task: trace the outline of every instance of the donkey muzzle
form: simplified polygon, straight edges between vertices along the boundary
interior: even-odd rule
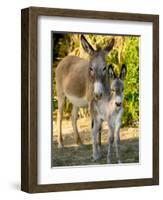
[[[96,100],[100,100],[102,97],[102,93],[94,93],[94,96]]]
[[[100,81],[96,81],[94,84],[94,96],[96,100],[98,100],[102,98],[103,92],[103,86],[101,82]]]
[[[117,107],[119,107],[123,104],[121,102],[117,102],[115,103]]]

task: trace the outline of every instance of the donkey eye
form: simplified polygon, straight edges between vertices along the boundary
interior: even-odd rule
[[[93,71],[93,68],[92,67],[88,68],[91,70],[89,71]]]
[[[103,70],[104,72],[106,69],[106,67],[104,67]]]
[[[117,91],[115,89],[111,89],[112,93],[113,92]]]

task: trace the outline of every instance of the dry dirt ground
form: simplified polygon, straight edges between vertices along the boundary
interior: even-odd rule
[[[107,130],[107,125],[105,122],[103,125],[102,134],[101,139],[102,137],[102,158],[99,160],[95,162],[92,158],[92,143],[90,123],[90,119],[78,119],[78,127],[81,138],[84,145],[80,147],[75,144],[75,141],[72,128],[71,121],[69,120],[64,120],[62,125],[63,129],[63,133],[64,147],[60,150],[57,145],[57,139],[56,124],[54,121],[53,126],[53,134],[52,153],[53,157],[52,158],[52,165],[55,166],[71,166],[101,164],[106,164],[107,152],[108,145],[107,142],[108,135]],[[121,148],[122,162],[125,163],[134,163],[139,162],[139,130],[140,129],[136,128],[126,127],[128,128],[121,128],[120,134],[121,142]],[[115,153],[115,152],[113,152],[112,162],[116,164]]]

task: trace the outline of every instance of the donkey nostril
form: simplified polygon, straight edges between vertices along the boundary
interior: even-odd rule
[[[96,99],[100,99],[102,97],[102,93],[94,93]]]
[[[121,106],[121,102],[116,102],[116,104],[115,102],[116,106],[120,107]]]

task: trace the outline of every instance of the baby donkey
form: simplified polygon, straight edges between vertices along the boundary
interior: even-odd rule
[[[121,163],[120,148],[120,133],[121,119],[123,112],[123,108],[122,101],[123,99],[124,81],[127,71],[125,64],[123,64],[121,70],[120,75],[121,76],[117,77],[113,69],[112,65],[109,65],[108,71],[110,80],[110,91],[109,100],[107,96],[98,101],[94,101],[93,104],[93,111],[92,115],[93,121],[92,127],[93,145],[93,156],[94,160],[98,160],[101,156],[101,135],[100,137],[101,126],[103,121],[107,121],[108,125],[108,149],[107,162],[111,164],[112,150],[113,141],[115,144],[115,149],[117,161],[119,163]]]

